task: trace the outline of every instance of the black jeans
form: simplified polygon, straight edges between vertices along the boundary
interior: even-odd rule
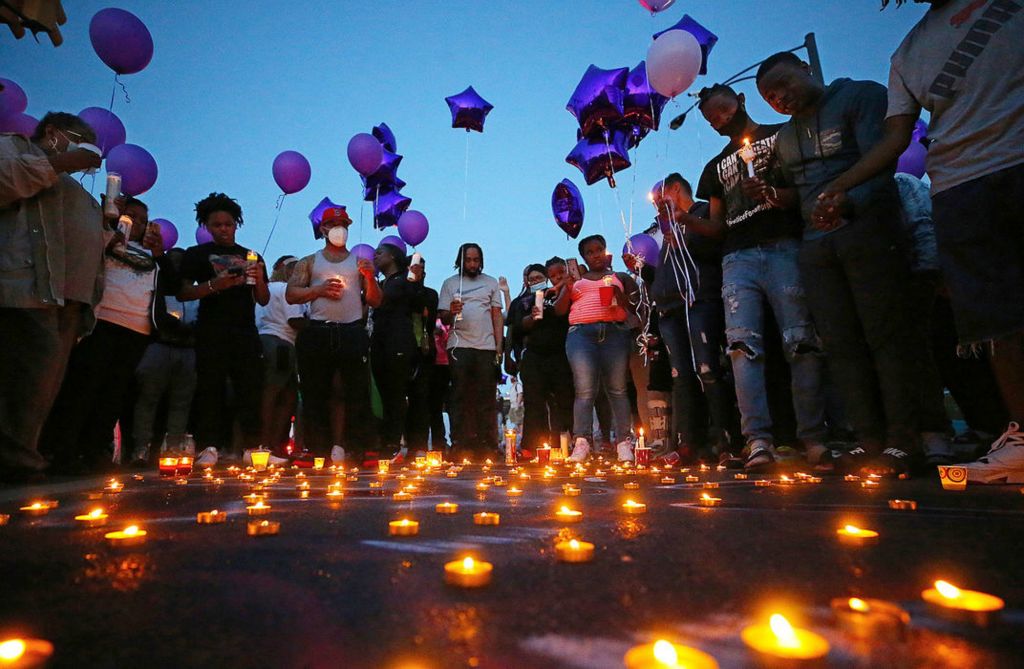
[[[448,411],[450,416],[451,377],[449,365],[445,364],[439,365],[431,365],[429,385],[430,389],[429,406],[430,445],[432,450],[443,450],[448,447],[443,412]]]
[[[408,408],[408,392],[412,378],[414,362],[413,358],[415,349],[389,346],[385,341],[375,338],[371,350],[371,359],[374,378],[381,400],[383,413],[380,434],[383,448],[394,451],[399,448],[406,423]]]
[[[232,450],[232,422],[226,418],[231,416],[238,421],[243,441],[242,449],[259,447],[262,434],[262,421],[261,408],[264,367],[262,345],[256,329],[200,328],[196,332],[196,364],[197,382],[196,387],[197,441],[201,448],[213,446],[219,449]],[[229,380],[232,400],[229,404]]]
[[[571,430],[573,398],[573,376],[564,349],[551,353],[540,352],[527,348],[520,362],[520,374],[523,386],[524,417],[523,432],[523,442],[526,448],[534,450],[545,443],[558,446],[560,433]]]
[[[449,365],[452,377],[453,391],[451,416],[452,420],[453,447],[472,450],[483,453],[495,450],[497,443],[497,416],[495,399],[497,374],[495,351],[464,348],[454,348],[449,351]]]
[[[427,450],[431,424],[432,384],[434,369],[433,354],[426,355],[421,352],[417,352],[414,357],[415,363],[408,389],[408,410],[405,422],[405,436],[408,449],[413,453],[420,450]]]
[[[823,343],[832,377],[842,397],[849,421],[859,439],[876,448],[882,441],[905,450],[916,444],[918,427],[918,387],[914,378],[916,358],[913,349],[916,340],[909,320],[910,308],[908,294],[909,268],[898,240],[897,212],[893,209],[892,216],[866,215],[823,237],[804,241],[799,254],[799,264],[809,306]]]
[[[126,392],[133,380],[134,371],[150,340],[148,336],[109,322],[100,320],[91,334],[82,339],[72,350],[64,380],[44,430],[42,441],[45,449],[52,455],[58,469],[72,460],[81,457],[89,463],[108,458],[114,427],[120,417],[125,404]]]
[[[297,336],[296,344],[303,409],[306,446],[313,453],[326,455],[335,442],[332,438],[331,415],[331,392],[335,376],[340,375],[345,420],[340,443],[350,453],[360,453],[375,448],[372,412],[370,398],[369,340],[364,323],[332,324],[313,321]]]

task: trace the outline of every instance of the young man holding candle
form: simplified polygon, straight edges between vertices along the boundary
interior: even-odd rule
[[[439,314],[442,323],[452,326],[448,334],[447,347],[453,392],[451,412],[453,450],[463,451],[457,455],[487,456],[496,449],[496,409],[494,397],[502,357],[504,321],[500,290],[497,280],[483,273],[484,261],[482,250],[478,243],[461,244],[455,260],[457,274],[445,280],[440,291]]]
[[[985,345],[1010,416],[1009,426],[984,458],[967,465],[971,482],[1024,481],[1024,347],[1024,232],[1019,211],[1024,194],[1024,116],[1019,112],[1024,101],[1024,50],[1020,46],[1024,9],[1019,1],[930,0],[930,8],[892,56],[884,134],[871,151],[844,173],[838,175],[822,190],[822,207],[843,208],[863,183],[886,171],[909,146],[921,109],[929,111],[927,168],[931,183],[933,214],[941,267],[954,311],[961,348],[968,353]]]
[[[244,449],[256,449],[262,436],[261,397],[263,367],[261,343],[255,321],[255,304],[266,305],[270,298],[267,274],[261,257],[253,264],[246,260],[249,250],[236,243],[235,236],[243,221],[242,209],[235,200],[222,193],[212,193],[195,205],[197,224],[205,227],[211,233],[212,241],[189,248],[183,261],[181,286],[176,297],[183,302],[199,300],[196,328],[196,348],[198,440],[203,449],[196,464],[210,466],[216,463],[221,451],[229,448],[231,431],[225,423],[227,412],[227,385],[230,378],[234,394],[234,409],[241,428]]]
[[[799,259],[802,278],[811,312],[822,338],[832,374],[843,397],[846,412],[860,442],[851,452],[835,452],[838,467],[847,471],[864,469],[889,476],[909,472],[911,454],[918,453],[918,391],[914,375],[918,351],[908,315],[910,311],[906,290],[910,268],[899,238],[899,204],[893,164],[851,191],[841,205],[834,206],[820,197],[827,185],[852,166],[881,139],[886,102],[886,88],[874,82],[839,79],[825,87],[812,76],[809,66],[790,52],[780,52],[763,61],[756,76],[759,93],[778,112],[791,118],[778,132],[774,151],[786,183],[794,188],[771,189],[762,178],[746,180],[747,195],[800,208],[805,225]]]
[[[361,453],[374,448],[375,439],[370,401],[369,337],[367,332],[364,305],[375,308],[381,306],[382,292],[374,277],[374,266],[369,260],[357,258],[347,247],[348,229],[352,221],[343,206],[325,209],[317,233],[326,240],[323,249],[300,260],[288,281],[286,297],[290,304],[308,304],[309,324],[297,335],[296,346],[307,449],[317,456],[329,454],[334,463],[343,465],[346,457],[355,455],[358,462],[362,463]],[[344,420],[342,439],[334,441],[331,417],[331,394],[336,376],[341,379]]]

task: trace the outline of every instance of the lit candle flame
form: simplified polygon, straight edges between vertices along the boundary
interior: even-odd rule
[[[642,436],[643,436],[644,432],[643,427],[639,428],[639,435]]]
[[[26,649],[26,645],[22,639],[11,639],[0,643],[0,660],[7,662],[12,662],[16,661],[22,657]]]
[[[952,584],[942,580],[939,580],[934,583],[936,590],[944,597],[948,599],[955,599],[961,597],[961,590]]]
[[[571,509],[570,509],[566,506],[562,506],[560,510],[560,513],[571,513]]]
[[[678,667],[678,654],[674,646],[669,642],[665,640],[659,640],[654,644],[653,653],[656,661],[665,666],[670,667]]]
[[[99,518],[102,514],[104,509],[100,508],[94,508],[88,515],[92,518]]]
[[[858,534],[862,532],[862,530],[855,526],[847,524],[844,527],[845,532],[852,534]]]
[[[139,532],[139,527],[135,525],[127,526],[123,531],[124,536],[136,536]]]
[[[750,145],[750,139],[748,138],[744,138],[744,145],[747,147],[751,146]]]
[[[703,493],[702,496],[703,499],[708,500],[712,499],[707,493]]]
[[[860,612],[867,612],[870,608],[868,604],[863,600],[859,598],[850,598],[848,603],[851,609]]]
[[[569,543],[570,548],[574,550],[578,549],[580,545],[578,540],[574,539],[571,539]]]
[[[463,561],[462,565],[464,570],[468,571],[472,571],[474,569],[475,563],[472,557],[466,557]]]
[[[796,648],[800,646],[799,641],[792,626],[786,618],[780,614],[774,614],[770,616],[769,625],[780,646],[788,648]]]

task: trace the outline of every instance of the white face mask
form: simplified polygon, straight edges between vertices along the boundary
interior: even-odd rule
[[[529,290],[532,292],[539,290],[545,290],[548,288],[548,284],[547,280],[542,282],[534,283],[529,286]]]
[[[327,236],[328,239],[331,244],[338,247],[342,247],[346,245],[348,237],[348,231],[347,227],[339,225],[332,228],[328,231]]]

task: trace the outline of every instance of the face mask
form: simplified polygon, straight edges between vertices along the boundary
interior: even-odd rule
[[[742,133],[748,122],[748,116],[742,104],[737,109],[730,121],[715,131],[720,135],[726,137],[732,137],[737,136]]]
[[[532,292],[539,290],[545,290],[548,288],[548,284],[547,280],[542,282],[534,283],[529,286],[529,290]]]
[[[328,231],[327,236],[328,239],[331,244],[338,247],[344,247],[348,238],[348,229],[344,226],[335,226]]]

